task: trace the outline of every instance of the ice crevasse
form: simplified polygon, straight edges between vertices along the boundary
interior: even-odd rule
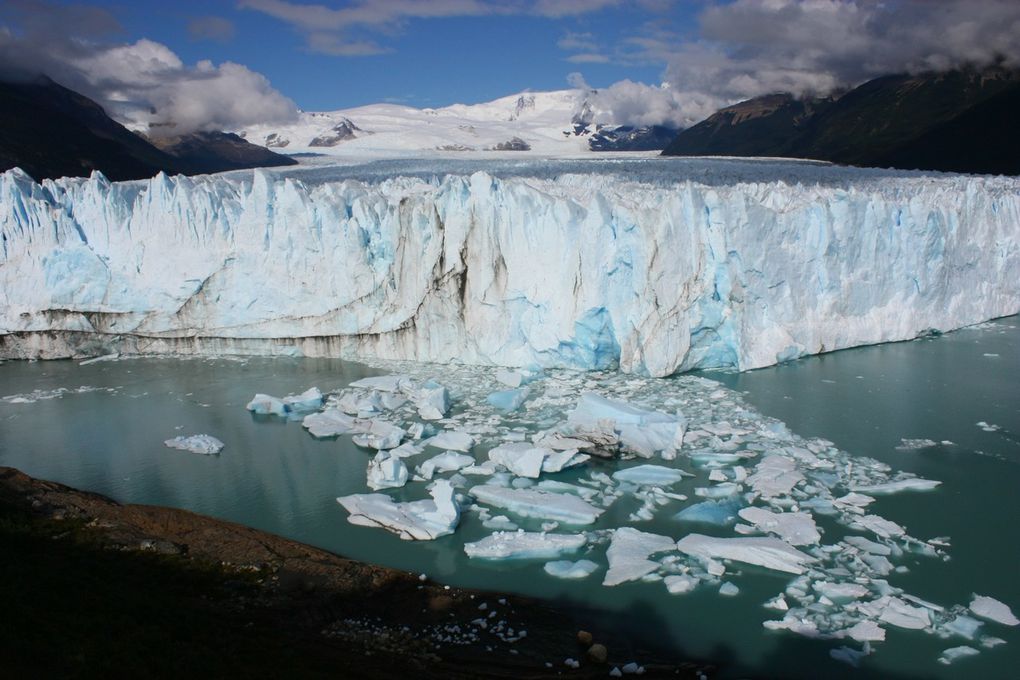
[[[897,175],[836,185],[738,181],[714,186],[690,181],[643,183],[609,175],[562,175],[554,179],[497,178],[482,172],[430,180],[402,176],[369,183],[351,180],[307,184],[272,171],[195,178],[159,176],[147,181],[112,183],[101,176],[36,183],[18,169],[0,174],[0,356],[49,358],[135,352],[290,354],[526,366],[609,368],[653,376],[706,367],[755,368],[822,351],[915,337],[930,329],[948,330],[1020,311],[1020,184],[1016,179],[946,175]]]

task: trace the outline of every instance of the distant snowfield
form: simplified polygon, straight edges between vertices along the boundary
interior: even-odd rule
[[[20,170],[0,174],[0,357],[54,357],[141,353],[293,354],[589,369],[618,367],[625,372],[655,376],[709,367],[756,368],[819,352],[915,337],[935,329],[944,331],[1020,312],[1020,179],[898,172],[795,163],[675,159],[553,160],[393,160],[236,172],[225,175],[112,183],[100,176],[35,183]]]
[[[281,125],[255,125],[236,131],[252,143],[269,147],[281,153],[311,153],[364,159],[416,155],[426,152],[444,156],[500,151],[497,147],[519,141],[531,148],[514,149],[513,153],[547,156],[591,155],[588,145],[592,130],[576,134],[573,122],[591,122],[594,113],[585,109],[584,93],[575,89],[550,92],[526,92],[475,105],[456,104],[436,109],[421,109],[393,104],[377,104],[329,112],[302,112],[297,122]]]

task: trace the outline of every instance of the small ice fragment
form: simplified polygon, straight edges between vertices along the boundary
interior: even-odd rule
[[[864,528],[873,532],[881,538],[889,538],[901,536],[905,534],[905,530],[897,524],[891,521],[876,515],[866,515],[862,517],[855,518],[854,522]]]
[[[547,562],[543,568],[546,573],[554,577],[568,579],[577,579],[586,578],[598,569],[598,564],[589,560],[584,559],[576,561],[557,561]]]
[[[691,474],[679,469],[651,464],[644,464],[616,471],[612,474],[613,480],[641,485],[667,486],[674,484],[687,476],[692,476]]]
[[[937,446],[936,442],[930,439],[901,439],[901,443],[894,448],[901,451],[918,450]]]
[[[436,472],[440,473],[457,471],[475,464],[475,459],[468,455],[459,453],[452,451],[446,451],[431,458],[420,464],[416,470],[417,474],[425,480],[431,480]]]
[[[976,619],[965,615],[957,615],[954,619],[943,624],[942,628],[948,632],[963,637],[968,640],[974,640],[979,630],[984,624]]]
[[[588,539],[582,534],[553,534],[533,532],[515,531],[517,532],[496,532],[478,541],[464,544],[465,553],[471,558],[494,559],[536,558],[554,558],[566,553],[575,551],[584,546]]]
[[[741,491],[741,485],[731,482],[723,482],[710,487],[695,487],[695,495],[699,497],[714,499],[726,498],[734,495]]]
[[[739,592],[739,588],[731,582],[724,582],[720,587],[718,591],[720,595],[725,596],[736,596]]]
[[[855,492],[874,495],[891,494],[906,490],[921,491],[925,491],[933,489],[940,485],[940,481],[911,477],[872,485],[864,485],[852,487]]]
[[[121,355],[118,353],[113,353],[105,355],[92,358],[79,362],[79,366],[83,366],[90,365],[95,363],[111,361],[118,359]]]
[[[630,662],[621,667],[621,669],[624,674],[644,674],[644,668],[640,666],[635,662]]]
[[[854,583],[839,583],[823,581],[819,581],[812,584],[813,589],[821,595],[833,601],[846,601],[860,598],[870,594],[868,588],[860,584]]]
[[[622,527],[614,530],[607,554],[609,567],[602,584],[606,586],[614,586],[624,582],[636,580],[659,568],[659,563],[647,559],[651,554],[674,550],[675,546],[673,539],[661,535],[643,532],[631,527]]]
[[[978,650],[968,646],[959,646],[957,647],[949,648],[943,651],[938,660],[942,665],[949,665],[960,659],[980,654]]]
[[[180,436],[170,439],[164,441],[165,446],[198,454],[211,455],[218,454],[224,447],[224,443],[214,437],[204,434],[199,434],[188,436]]]
[[[929,611],[922,607],[914,607],[895,597],[889,597],[886,605],[879,617],[881,621],[903,628],[912,629],[923,629],[929,627],[931,623]]]
[[[447,388],[433,381],[429,380],[416,390],[408,392],[418,411],[419,416],[425,420],[438,420],[445,417],[451,405],[450,397]]]
[[[539,477],[543,469],[543,464],[547,456],[554,452],[550,449],[534,446],[523,443],[506,443],[491,449],[488,454],[490,460],[502,466],[517,476],[535,479]]]
[[[892,551],[890,547],[870,540],[866,538],[857,536],[847,536],[842,540],[848,544],[870,554],[886,556],[890,555]]]
[[[359,446],[381,450],[397,448],[406,434],[406,431],[390,423],[380,420],[373,420],[367,428],[359,428],[359,434],[352,436],[352,441]]]
[[[616,678],[622,677],[623,674],[619,667],[613,667],[608,676]]]
[[[696,587],[699,581],[693,577],[685,575],[669,575],[664,578],[664,582],[669,593],[674,594],[682,594],[693,591]]]
[[[410,378],[405,375],[388,375],[384,376],[373,376],[364,378],[354,382],[350,383],[350,387],[387,392],[399,392],[406,384],[410,382]]]
[[[256,393],[253,399],[246,405],[246,409],[258,415],[285,415],[287,410],[284,402],[280,399],[267,394]]]
[[[780,611],[788,611],[789,606],[782,594],[775,597],[764,604],[763,606],[769,609]]]
[[[1000,601],[990,597],[977,595],[975,594],[970,605],[971,611],[978,616],[1008,626],[1015,626],[1020,624],[1020,620],[1016,617],[1008,606]]]
[[[468,452],[474,444],[474,439],[470,434],[460,431],[455,431],[445,430],[427,440],[423,443],[428,446],[464,452]]]
[[[830,650],[830,657],[834,659],[848,664],[854,667],[858,667],[862,658],[870,654],[870,650],[866,644],[864,650],[857,650],[847,646],[843,646]]]

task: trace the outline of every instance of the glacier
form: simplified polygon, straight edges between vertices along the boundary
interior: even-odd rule
[[[529,367],[603,369],[657,377],[712,366],[749,370],[805,355],[948,330],[1020,312],[1020,183],[1014,178],[872,171],[793,165],[647,162],[588,161],[542,170],[540,163],[501,173],[417,173],[360,178],[355,170],[248,171],[203,177],[156,177],[144,181],[111,183],[101,175],[36,183],[17,168],[0,174],[0,358],[51,358],[140,353],[306,355]]]

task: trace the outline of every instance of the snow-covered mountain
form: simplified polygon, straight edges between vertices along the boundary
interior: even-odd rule
[[[455,104],[447,107],[422,109],[392,104],[377,104],[329,112],[302,112],[297,122],[284,125],[256,125],[237,131],[249,141],[287,153],[308,153],[360,157],[428,152],[445,154],[457,152],[520,151],[545,156],[568,156],[589,152],[592,138],[598,139],[596,149],[612,150],[614,132],[618,127],[608,113],[595,110],[585,90],[564,90],[547,92],[525,92],[474,105]],[[642,138],[643,129],[627,128],[626,150],[634,149],[634,137]],[[663,140],[660,129],[649,135],[653,148],[663,148],[669,139]]]
[[[112,352],[275,353],[599,368],[661,376],[680,370],[719,366],[754,368],[803,355],[870,343],[909,339],[931,329],[947,330],[1020,311],[1020,181],[1013,178],[924,175],[797,164],[665,159],[483,162],[490,172],[463,173],[463,162],[399,168],[391,162],[312,169],[238,171],[232,174],[111,183],[100,176],[35,183],[18,170],[0,176],[0,357],[55,357]]]

